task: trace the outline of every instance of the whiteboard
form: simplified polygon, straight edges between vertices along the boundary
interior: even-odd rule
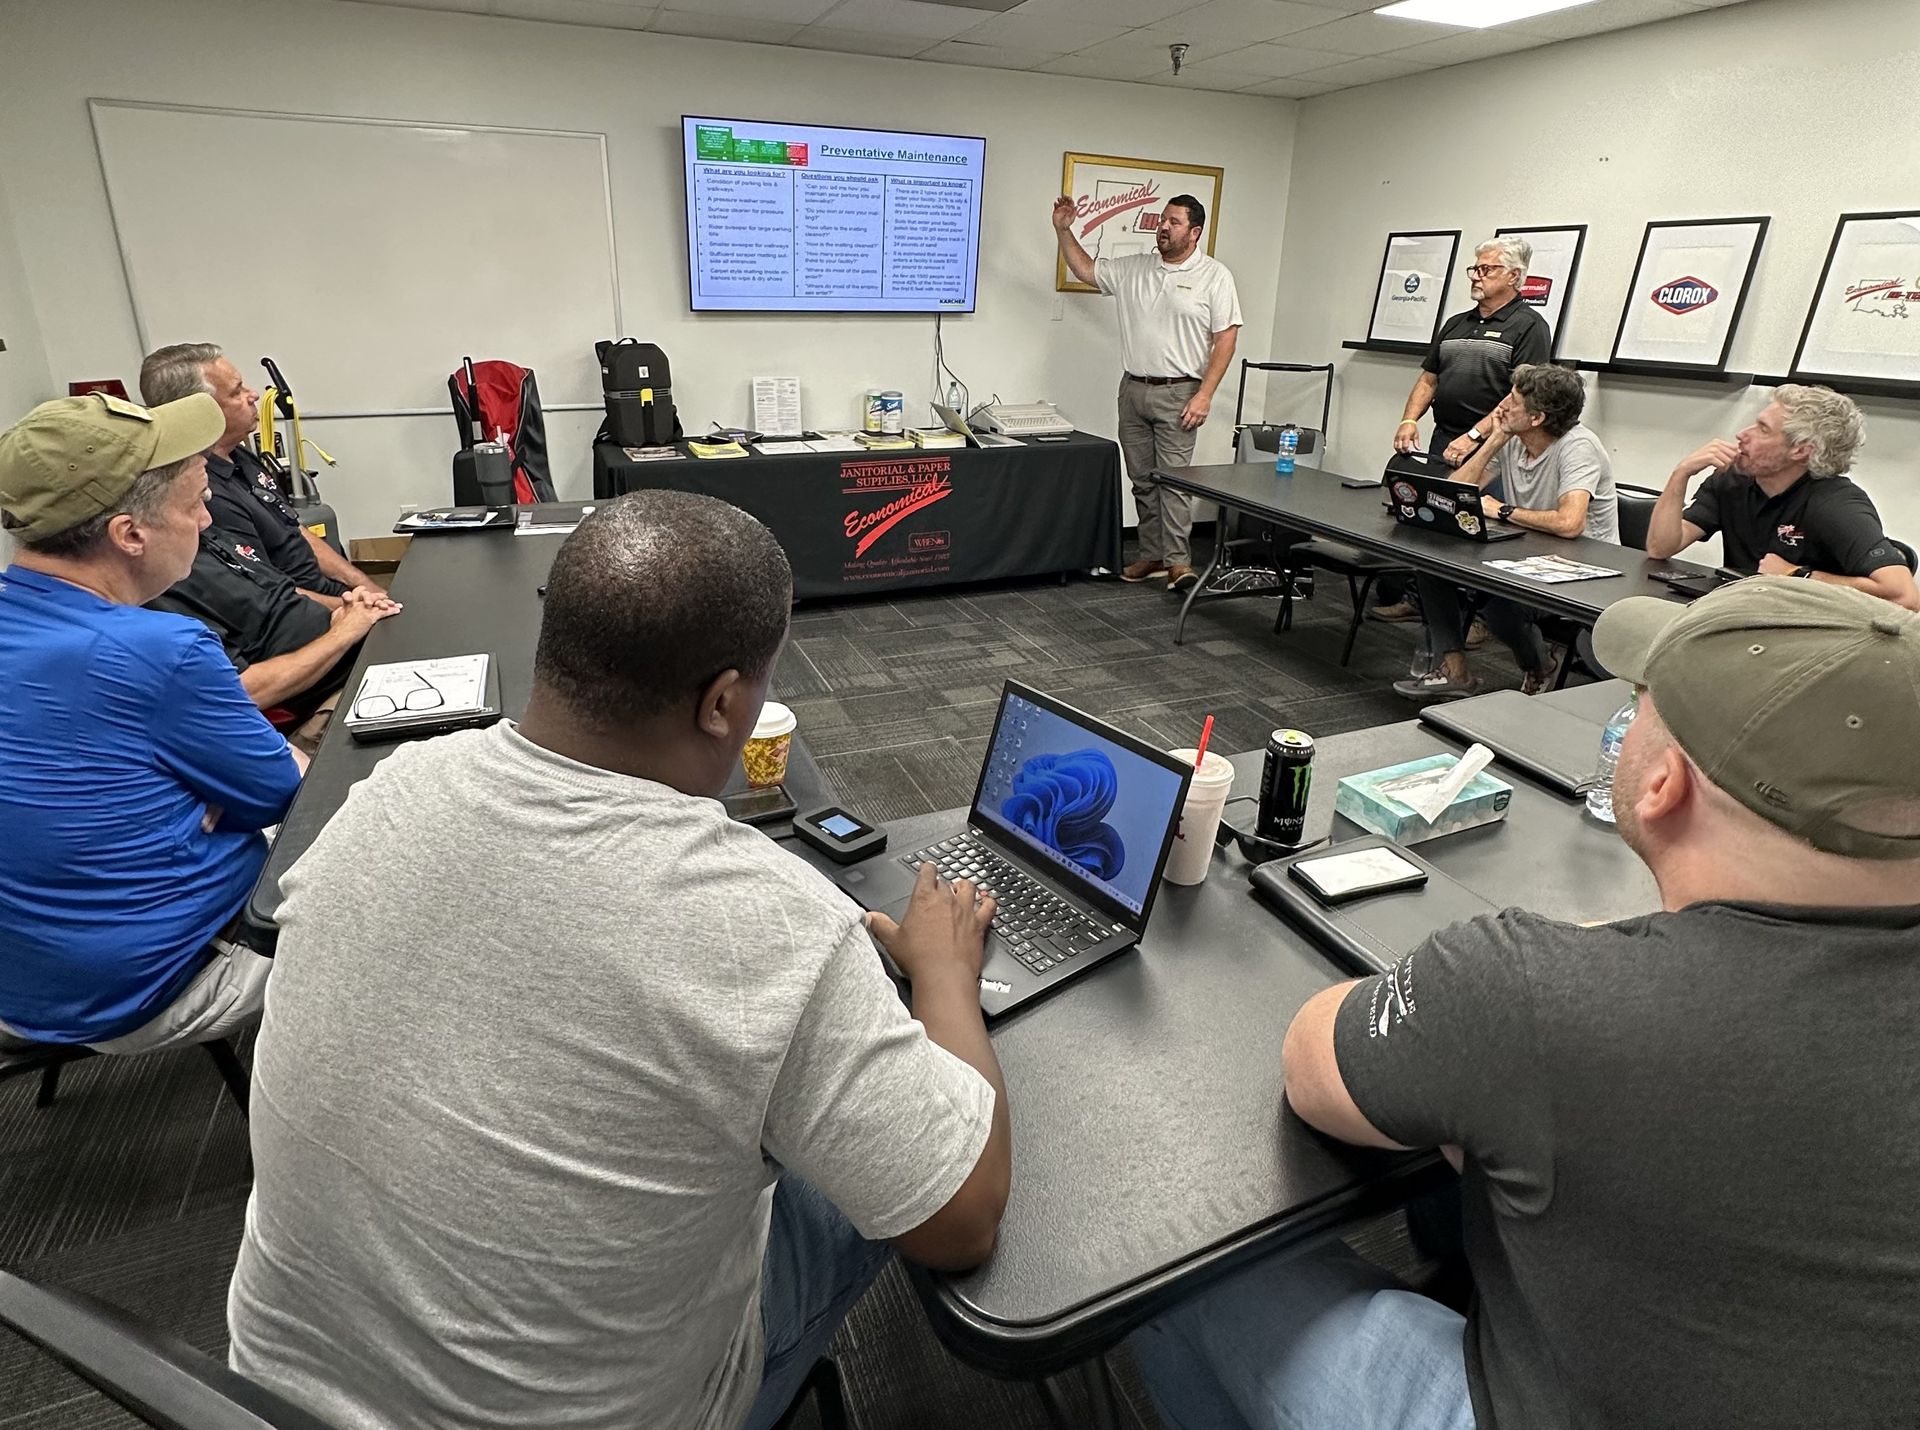
[[[253,387],[265,383],[260,357],[277,359],[306,414],[364,414],[425,409],[449,411],[446,378],[464,356],[507,359],[535,369],[544,406],[601,401],[594,341],[622,333],[605,135],[167,106],[94,99],[89,107],[142,352],[175,342],[220,343]]]

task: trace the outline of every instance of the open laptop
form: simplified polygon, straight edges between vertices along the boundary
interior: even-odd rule
[[[1042,996],[1138,942],[1146,928],[1193,772],[1190,765],[1029,687],[1008,681],[1003,692],[965,823],[905,854],[890,854],[836,871],[837,882],[864,907],[902,917],[921,863],[933,861],[945,877],[970,877],[994,895],[1000,906],[988,935],[980,985],[981,1005],[990,1019]]]
[[[981,448],[1002,447],[1017,447],[1025,445],[1019,439],[974,429],[956,409],[935,403],[932,409],[949,431],[965,436],[976,446]]]
[[[1407,526],[1442,531],[1459,538],[1485,543],[1514,539],[1523,534],[1521,529],[1499,525],[1483,517],[1480,505],[1481,489],[1473,484],[1444,478],[1390,470],[1386,478],[1388,506],[1397,522]]]

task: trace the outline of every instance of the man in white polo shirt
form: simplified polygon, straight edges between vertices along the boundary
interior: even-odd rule
[[[1212,398],[1232,360],[1242,319],[1232,273],[1200,248],[1207,213],[1199,200],[1183,193],[1166,200],[1161,208],[1153,253],[1093,258],[1075,235],[1076,202],[1064,196],[1055,200],[1052,217],[1062,258],[1075,278],[1117,299],[1124,372],[1120,385],[1118,439],[1126,461],[1138,514],[1139,558],[1123,568],[1123,580],[1141,581],[1164,575],[1170,590],[1184,590],[1196,582],[1189,549],[1193,498],[1161,487],[1151,479],[1155,468],[1190,464],[1199,429],[1209,415]]]

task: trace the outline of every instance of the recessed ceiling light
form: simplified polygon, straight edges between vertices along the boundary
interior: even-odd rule
[[[1478,29],[1493,27],[1533,16],[1567,9],[1592,2],[1592,0],[1400,0],[1372,12],[1379,15]]]

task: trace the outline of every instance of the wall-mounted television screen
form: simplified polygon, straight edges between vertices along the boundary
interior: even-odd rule
[[[696,311],[931,313],[975,310],[985,139],[815,125],[682,116],[691,308]]]

